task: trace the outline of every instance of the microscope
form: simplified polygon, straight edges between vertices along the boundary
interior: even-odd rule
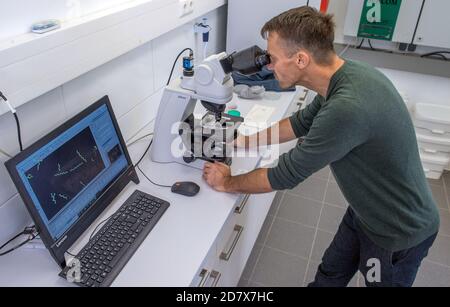
[[[231,159],[230,154],[233,150],[230,145],[236,138],[239,125],[243,122],[243,118],[225,114],[226,106],[233,98],[233,92],[234,82],[230,74],[235,71],[248,75],[258,72],[266,65],[270,64],[270,56],[259,47],[254,46],[239,52],[229,55],[225,52],[208,57],[198,66],[194,68],[193,62],[194,58],[192,50],[189,56],[183,58],[183,75],[169,84],[164,91],[155,123],[154,137],[151,153],[151,158],[154,162],[163,163],[170,163],[174,162],[191,165],[196,168],[202,169],[205,162],[221,162],[231,166]],[[204,108],[203,117],[198,117],[194,112],[199,102]]]

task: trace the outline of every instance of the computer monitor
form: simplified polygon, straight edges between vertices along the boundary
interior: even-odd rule
[[[44,243],[57,263],[63,268],[65,264],[64,254],[131,180],[139,184],[139,179],[132,163],[111,106],[109,98],[106,96],[32,145],[5,164],[26,206],[34,221]]]

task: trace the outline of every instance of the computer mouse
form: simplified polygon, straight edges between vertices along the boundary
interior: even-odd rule
[[[174,193],[190,197],[197,195],[200,190],[200,188],[196,183],[192,182],[176,182],[172,187],[171,191]]]

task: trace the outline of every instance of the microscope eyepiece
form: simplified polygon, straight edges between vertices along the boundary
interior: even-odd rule
[[[239,52],[235,52],[227,57],[220,61],[222,67],[227,74],[235,71],[241,73],[245,75],[250,75],[261,71],[263,67],[271,63],[270,57],[268,53],[257,46],[254,46]]]
[[[255,62],[256,62],[256,66],[260,68],[261,69],[265,66],[269,65],[271,62],[271,60],[269,54],[266,52],[263,53],[265,54],[262,54],[256,57]]]

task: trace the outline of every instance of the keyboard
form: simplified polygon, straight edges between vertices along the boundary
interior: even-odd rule
[[[167,201],[162,200],[138,190],[136,190],[114,214],[110,217],[108,221],[75,257],[79,262],[78,275],[75,279],[75,284],[84,287],[109,287],[120,272],[170,205]],[[64,278],[67,278],[67,273],[74,275],[69,271],[74,269],[68,264],[59,275]],[[71,264],[76,263],[72,260]]]

